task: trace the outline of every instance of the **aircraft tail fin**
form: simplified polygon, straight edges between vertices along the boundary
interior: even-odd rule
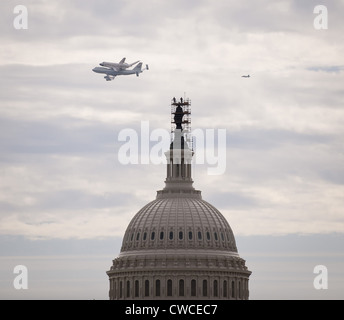
[[[136,61],[136,62],[129,64],[129,68],[130,67],[140,62],[141,61]]]
[[[135,67],[133,70],[137,71],[141,71],[142,66],[142,62],[140,63],[136,66]]]
[[[126,58],[125,57],[118,63],[122,64],[125,63]]]

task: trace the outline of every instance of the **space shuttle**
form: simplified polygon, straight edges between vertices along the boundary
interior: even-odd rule
[[[123,58],[119,63],[109,62],[104,62],[100,63],[100,66],[107,67],[112,69],[115,71],[121,71],[126,69],[140,62],[141,61],[137,61],[131,64],[125,63],[126,58]]]

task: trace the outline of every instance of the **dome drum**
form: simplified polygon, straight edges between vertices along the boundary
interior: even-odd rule
[[[184,270],[174,270],[170,269],[164,270],[148,270],[141,267],[141,270],[125,271],[117,274],[115,278],[110,275],[110,288],[109,293],[110,299],[121,299],[125,300],[140,299],[193,299],[215,299],[238,300],[245,300],[249,298],[248,279],[248,274],[244,272],[231,271],[227,270],[200,270],[196,269]]]

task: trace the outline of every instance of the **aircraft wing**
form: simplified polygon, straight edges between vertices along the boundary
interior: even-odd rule
[[[110,68],[117,72],[121,70],[123,68],[116,67],[112,67]]]

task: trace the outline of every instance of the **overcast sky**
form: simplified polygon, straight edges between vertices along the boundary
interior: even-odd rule
[[[170,103],[173,96],[190,98],[192,105],[192,129],[226,130],[225,158],[227,170],[221,175],[209,175],[208,169],[215,164],[193,165],[194,188],[202,190],[203,198],[219,209],[227,219],[239,240],[238,249],[252,271],[251,294],[254,298],[292,298],[280,289],[284,270],[288,273],[292,270],[281,262],[279,280],[269,277],[262,271],[272,269],[271,258],[283,253],[275,247],[269,248],[273,239],[278,239],[286,254],[304,255],[310,251],[314,259],[307,260],[309,273],[305,276],[294,267],[299,284],[309,280],[310,297],[317,298],[312,287],[313,267],[328,256],[326,248],[320,247],[318,260],[316,246],[328,240],[332,269],[336,274],[336,290],[326,290],[327,297],[344,299],[344,251],[337,241],[343,241],[344,221],[344,170],[343,121],[344,47],[343,0],[320,2],[313,0],[205,1],[116,1],[20,1],[28,9],[28,30],[16,30],[13,25],[15,1],[5,0],[0,3],[0,221],[0,235],[3,263],[0,298],[19,297],[11,286],[13,262],[8,256],[23,256],[35,260],[42,252],[46,264],[62,263],[64,255],[70,255],[69,263],[79,254],[94,260],[98,252],[107,264],[100,264],[101,285],[92,290],[105,291],[95,297],[107,299],[107,280],[105,272],[120,249],[121,239],[130,220],[141,207],[155,198],[156,190],[163,189],[166,169],[163,164],[121,164],[117,155],[124,142],[118,141],[120,130],[134,129],[140,139],[142,121],[148,121],[150,129],[170,130]],[[150,68],[139,76],[121,76],[108,83],[91,69],[103,61],[120,61],[124,56],[129,63],[140,60]],[[319,4],[327,5],[328,13],[328,29],[318,31],[314,26],[314,7]],[[38,290],[19,294],[24,298],[62,298],[65,291],[56,277],[60,290]],[[69,298],[95,298],[83,295],[86,289],[77,287],[72,281],[75,291]],[[257,258],[256,238],[261,240],[267,259]],[[291,238],[294,247],[285,246]],[[21,249],[25,243],[29,244],[25,252]],[[93,249],[84,251],[83,245]],[[49,259],[49,254],[60,258]],[[249,79],[240,76],[251,74]]]

